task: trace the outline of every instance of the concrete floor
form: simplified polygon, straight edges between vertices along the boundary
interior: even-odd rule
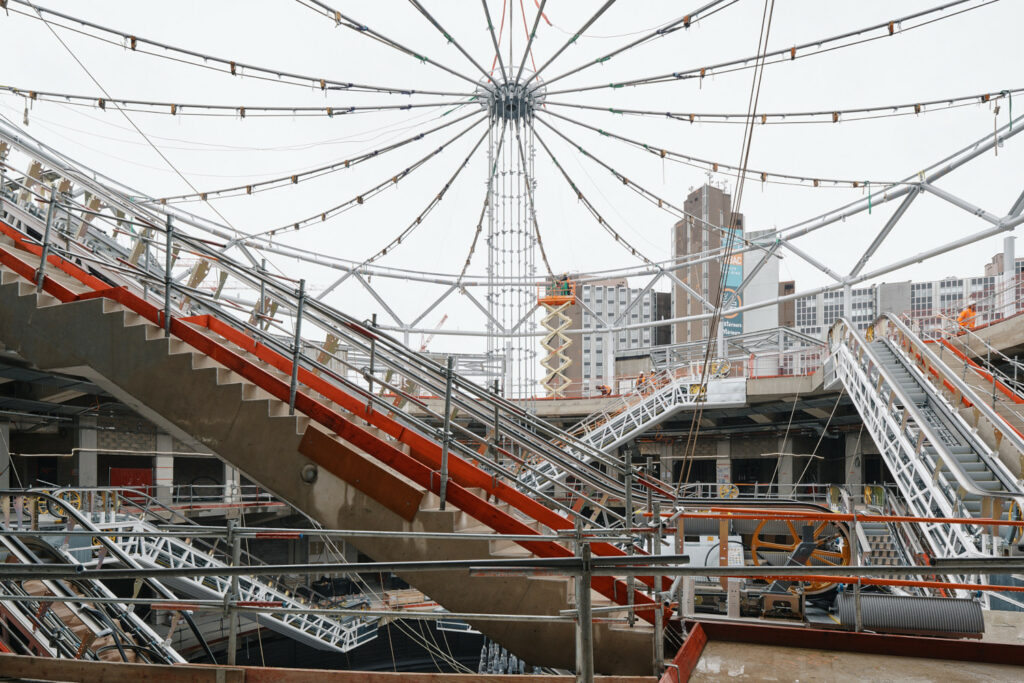
[[[788,681],[837,683],[871,681],[923,683],[933,681],[948,683],[974,681],[1024,681],[1024,668],[1011,666],[973,663],[935,659],[910,658],[771,646],[724,642],[708,642],[690,681]],[[936,655],[941,651],[941,642],[936,643]]]
[[[984,610],[983,614],[985,625],[984,641],[1020,645],[1024,645],[1024,612],[1015,612],[992,610]]]

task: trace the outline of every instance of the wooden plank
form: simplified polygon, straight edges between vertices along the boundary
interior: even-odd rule
[[[245,683],[247,673],[240,668],[188,665],[161,665],[114,662],[100,662],[66,659],[57,659],[7,654],[0,654],[0,671],[6,677],[21,677],[32,680],[51,681],[101,681],[105,683],[137,683],[142,680],[151,683]]]

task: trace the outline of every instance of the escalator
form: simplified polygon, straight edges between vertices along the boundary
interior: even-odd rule
[[[831,356],[829,362],[832,374],[850,396],[896,482],[908,512],[916,516],[991,519],[1011,519],[1024,497],[1024,489],[1002,458],[1004,452],[1024,453],[1024,441],[960,378],[899,320],[887,315],[879,318],[864,337],[843,320],[836,322],[830,333]],[[963,524],[936,523],[920,525],[927,552],[934,558],[998,557],[1015,534],[1006,527]]]
[[[19,580],[7,579],[0,582],[0,609],[5,615],[9,633],[27,653],[57,657],[117,662],[176,664],[186,661],[144,622],[129,605],[113,601],[118,597],[99,581],[38,579]],[[0,534],[0,560],[9,565],[78,564],[65,550],[47,543],[41,536],[23,538]]]

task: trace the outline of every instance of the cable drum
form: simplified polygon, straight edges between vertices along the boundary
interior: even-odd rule
[[[867,594],[862,593],[860,598],[863,629],[868,630],[908,634],[980,637],[985,630],[981,604],[972,598],[945,598]],[[855,628],[855,600],[852,591],[846,590],[838,596],[835,606],[835,611],[843,626]]]

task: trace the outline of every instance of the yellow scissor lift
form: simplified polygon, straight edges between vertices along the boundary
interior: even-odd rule
[[[541,321],[546,333],[542,339],[541,344],[546,353],[541,362],[546,373],[540,383],[550,398],[564,398],[570,380],[565,373],[573,362],[565,352],[572,342],[571,338],[564,332],[571,326],[571,319],[565,310],[576,303],[576,283],[566,275],[546,285],[538,293],[538,305],[544,308],[545,314]]]

